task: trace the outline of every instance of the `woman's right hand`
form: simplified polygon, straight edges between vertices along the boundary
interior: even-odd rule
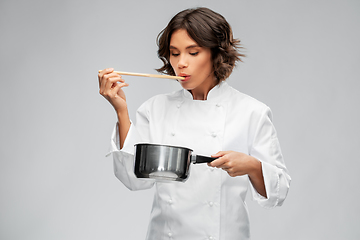
[[[118,124],[120,143],[120,149],[122,149],[125,140],[131,124],[128,113],[126,99],[125,94],[122,88],[128,86],[119,74],[115,73],[113,68],[108,68],[103,70],[98,74],[100,93],[103,96],[109,101],[114,108],[117,114],[118,118]]]
[[[108,68],[103,70],[98,74],[99,84],[99,93],[108,100],[118,114],[124,111],[127,111],[127,106],[125,93],[121,88],[129,85],[122,79],[121,75],[114,73],[114,69],[112,68]]]

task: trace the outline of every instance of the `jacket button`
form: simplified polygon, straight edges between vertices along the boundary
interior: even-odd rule
[[[214,240],[215,238],[211,236],[210,235],[208,239],[210,240]]]
[[[173,202],[170,198],[168,201],[169,206],[170,205],[174,203]]]
[[[168,234],[169,239],[170,238],[172,237],[172,233],[170,231]]]
[[[211,207],[215,204],[211,201],[208,203],[210,207]]]
[[[171,136],[175,136],[175,133],[173,132],[172,131]]]
[[[217,134],[216,133],[212,133],[211,135],[213,138],[217,137]]]
[[[222,106],[218,103],[217,102],[216,107],[220,107]]]

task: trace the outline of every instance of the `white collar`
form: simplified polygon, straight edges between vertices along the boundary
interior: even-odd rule
[[[221,81],[220,83],[215,86],[209,91],[207,96],[207,100],[194,100],[197,101],[212,101],[217,99],[223,95],[222,93],[227,89],[228,85],[225,81]],[[182,90],[184,98],[189,100],[193,100],[193,97],[189,90],[184,89]]]

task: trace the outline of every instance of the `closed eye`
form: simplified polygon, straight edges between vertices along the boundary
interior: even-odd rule
[[[199,52],[193,52],[195,53],[190,53],[190,55],[194,56],[198,55]]]

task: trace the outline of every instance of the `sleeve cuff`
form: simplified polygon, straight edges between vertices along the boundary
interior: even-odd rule
[[[120,149],[120,145],[119,134],[118,126],[117,122],[112,132],[111,139],[110,148],[106,156],[110,156],[113,152],[117,152],[120,151],[125,152],[129,154],[134,154],[134,145],[139,142],[139,135],[132,121],[126,138],[122,149]]]
[[[260,195],[254,188],[250,183],[253,199],[257,201],[260,206],[267,208],[273,208],[277,206],[281,206],[287,195],[290,183],[290,177],[285,173],[271,164],[262,161],[262,168],[267,197],[267,198]]]

